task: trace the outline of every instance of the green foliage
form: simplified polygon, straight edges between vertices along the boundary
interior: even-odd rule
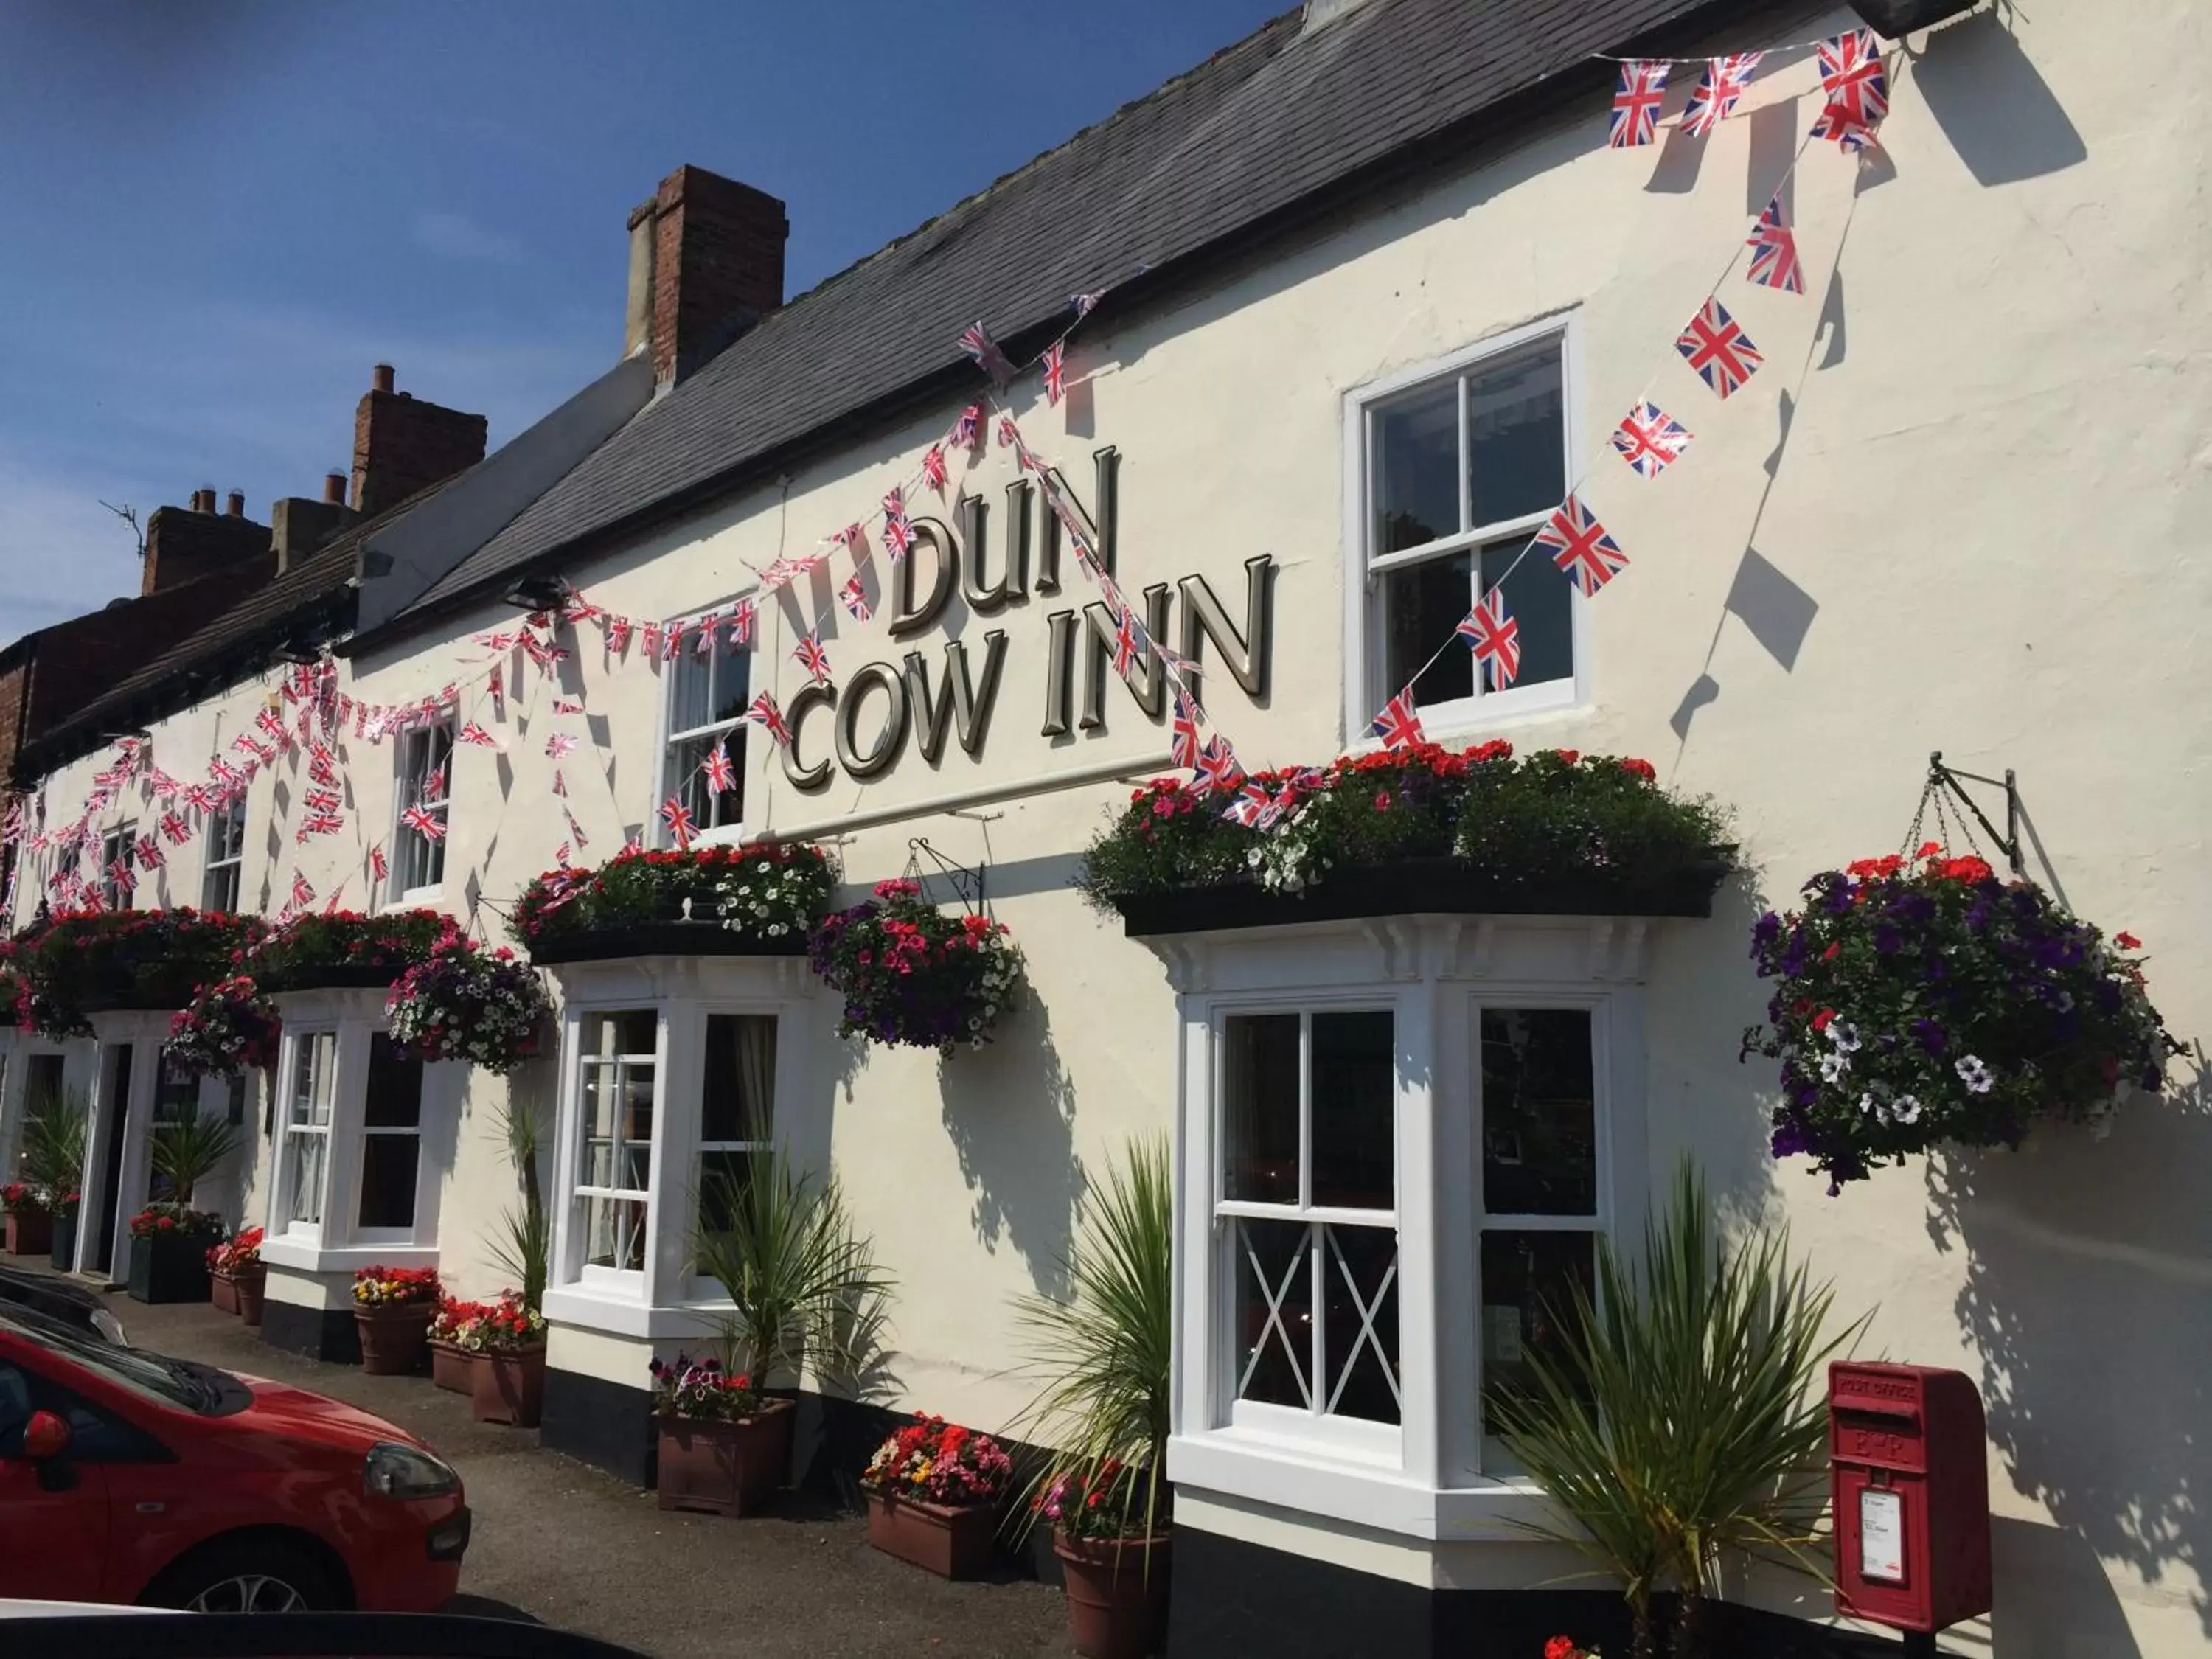
[[[1259,834],[1223,819],[1211,799],[1172,778],[1160,778],[1132,793],[1129,802],[1090,843],[1076,884],[1094,908],[1111,915],[1114,898],[1127,895],[1222,885],[1249,878],[1248,854],[1259,844]]]
[[[265,930],[258,918],[179,908],[62,915],[12,944],[12,961],[29,995],[27,1015],[34,1029],[56,1040],[89,1035],[88,1012],[113,1008],[176,1009],[188,1005],[200,988],[226,977]]]
[[[555,869],[533,878],[517,902],[508,922],[511,935],[524,947],[565,935],[671,921],[689,918],[768,939],[796,938],[823,914],[836,880],[835,867],[821,848],[804,842],[743,846],[706,846],[681,850],[626,848],[595,870]]]
[[[306,913],[271,933],[248,954],[247,969],[264,993],[318,984],[320,975],[331,969],[389,969],[389,980],[396,980],[406,969],[428,958],[431,946],[452,925],[450,918],[434,910],[416,908],[369,915],[357,912]]]
[[[1826,1415],[1816,1386],[1824,1364],[1855,1339],[1865,1322],[1827,1335],[1832,1287],[1811,1284],[1778,1234],[1730,1243],[1721,1237],[1699,1176],[1685,1164],[1666,1212],[1646,1224],[1641,1266],[1625,1262],[1605,1239],[1599,1242],[1596,1304],[1577,1282],[1571,1305],[1549,1310],[1562,1335],[1557,1350],[1526,1350],[1532,1386],[1523,1392],[1492,1391],[1484,1401],[1489,1420],[1555,1504],[1559,1517],[1531,1529],[1582,1551],[1622,1583],[1638,1633],[1637,1655],[1654,1652],[1650,1601],[1655,1592],[1673,1588],[1683,1600],[1674,1650],[1680,1659],[1702,1655],[1702,1609],[1724,1552],[1767,1552],[1799,1564],[1824,1504]]]
[[[30,1103],[22,1136],[21,1162],[25,1178],[52,1194],[55,1208],[76,1195],[85,1154],[89,1114],[89,1100],[82,1088],[64,1090]]]
[[[537,1168],[540,1136],[539,1120],[526,1101],[517,1099],[511,1083],[508,1102],[501,1115],[501,1127],[521,1189],[520,1203],[502,1213],[491,1253],[494,1264],[520,1288],[523,1309],[532,1316],[540,1313],[550,1271],[551,1223],[543,1201]]]
[[[1164,1457],[1169,1432],[1173,1346],[1172,1197],[1171,1158],[1164,1136],[1135,1139],[1089,1195],[1082,1232],[1063,1262],[1071,1291],[1066,1301],[1030,1294],[1018,1300],[1015,1313],[1024,1338],[1024,1370],[1039,1386],[1018,1422],[1060,1450],[1061,1464],[1042,1478],[1032,1515],[1042,1513],[1055,1495],[1099,1493],[1117,1511],[1121,1533],[1152,1534],[1166,1518],[1168,1499]],[[1096,1531],[1105,1524],[1088,1516],[1084,1524]]]
[[[223,1118],[196,1115],[157,1124],[152,1132],[149,1155],[153,1169],[171,1182],[178,1205],[190,1206],[195,1186],[240,1146],[240,1134]]]

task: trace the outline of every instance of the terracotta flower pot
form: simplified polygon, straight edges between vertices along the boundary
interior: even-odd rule
[[[53,1247],[53,1217],[45,1211],[9,1212],[4,1218],[5,1253],[13,1255],[35,1255],[50,1254]]]
[[[237,1309],[244,1326],[257,1328],[262,1322],[266,1278],[266,1265],[257,1261],[233,1271],[232,1282],[237,1302]]]
[[[732,1516],[757,1512],[783,1484],[790,1459],[794,1407],[789,1400],[764,1400],[751,1417],[726,1422],[658,1415],[659,1446],[658,1504],[661,1510],[691,1510]]]
[[[360,1339],[362,1370],[370,1375],[409,1375],[420,1369],[424,1358],[428,1325],[436,1310],[433,1301],[356,1305],[355,1311]]]
[[[441,1389],[465,1395],[473,1393],[477,1356],[447,1340],[432,1338],[427,1340],[434,1385]]]
[[[217,1269],[210,1273],[210,1298],[211,1307],[217,1312],[235,1315],[240,1311],[235,1278],[228,1271]]]
[[[989,1504],[954,1506],[934,1504],[909,1496],[871,1490],[867,1494],[869,1542],[873,1548],[951,1580],[984,1576],[992,1565],[995,1510]]]
[[[1165,1640],[1170,1587],[1170,1540],[1165,1535],[1146,1539],[1071,1539],[1063,1532],[1055,1532],[1054,1550],[1062,1565],[1071,1639],[1078,1653],[1088,1659],[1142,1659],[1160,1650]]]
[[[480,1422],[511,1424],[520,1428],[536,1427],[538,1423],[542,1404],[545,1365],[545,1349],[543,1343],[519,1350],[488,1349],[473,1356],[472,1401],[474,1418]]]

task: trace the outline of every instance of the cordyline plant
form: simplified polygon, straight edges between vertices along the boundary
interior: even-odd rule
[[[236,975],[201,988],[188,1006],[173,1015],[165,1054],[190,1074],[229,1076],[246,1069],[273,1066],[277,1055],[282,1022],[275,1006],[250,976]]]
[[[513,1072],[538,1050],[540,1036],[551,1013],[550,1000],[537,972],[518,959],[507,946],[485,951],[452,928],[431,946],[429,957],[409,970],[392,986],[386,1008],[392,1041],[428,1061],[465,1060],[498,1074]]]
[[[670,851],[627,848],[594,871],[557,868],[540,874],[524,890],[508,921],[512,937],[526,949],[562,936],[689,919],[769,940],[801,935],[824,913],[836,879],[834,866],[821,848],[805,842],[741,847],[714,846]]]
[[[1826,1413],[1816,1386],[1826,1362],[1854,1341],[1864,1322],[1829,1333],[1832,1290],[1790,1261],[1784,1236],[1723,1239],[1698,1176],[1685,1164],[1665,1212],[1646,1224],[1641,1264],[1632,1264],[1599,1236],[1595,1297],[1577,1279],[1568,1304],[1547,1309],[1560,1341],[1522,1350],[1530,1386],[1489,1391],[1485,1415],[1551,1500],[1558,1516],[1527,1529],[1579,1550],[1623,1584],[1632,1625],[1632,1659],[1654,1659],[1658,1651],[1653,1595],[1671,1589],[1679,1599],[1672,1648],[1675,1659],[1706,1659],[1706,1609],[1724,1553],[1763,1553],[1803,1568],[1825,1502]]]
[[[809,956],[815,973],[844,996],[840,1034],[862,1036],[872,1042],[935,1048],[947,1055],[960,1043],[980,1048],[1013,1000],[1024,971],[1021,956],[1005,926],[981,915],[950,916],[923,900],[919,883],[898,878],[877,884],[874,900],[825,916],[811,934]]]
[[[150,1138],[149,1158],[153,1169],[170,1182],[178,1206],[190,1206],[196,1187],[236,1150],[240,1143],[240,1133],[223,1119],[195,1115],[156,1125]]]
[[[1572,876],[1657,883],[1694,871],[1717,874],[1733,860],[1722,815],[1708,800],[1675,796],[1660,787],[1649,762],[1550,749],[1516,760],[1510,744],[1495,739],[1460,751],[1429,743],[1338,758],[1331,766],[1256,774],[1234,795],[1165,777],[1139,788],[1088,848],[1078,884],[1102,910],[1128,896],[1251,882],[1279,892],[1298,893],[1342,873],[1409,860],[1447,860],[1506,889],[1543,886]]]
[[[178,1008],[188,1003],[198,988],[233,973],[240,954],[258,941],[266,929],[257,917],[179,908],[60,915],[14,942],[9,958],[24,983],[18,1004],[19,1023],[57,1040],[90,1034],[88,1012],[110,1007]]]
[[[2108,942],[2096,927],[2067,915],[2033,883],[2001,881],[1979,857],[1949,858],[1932,842],[1909,860],[1893,854],[1814,877],[1802,912],[1763,915],[1753,928],[1752,955],[1761,976],[1779,981],[1768,1006],[1769,1024],[1747,1031],[1744,1048],[1781,1060],[1782,1097],[1775,1109],[1771,1148],[1776,1158],[1806,1154],[1830,1177],[1832,1194],[1882,1165],[1942,1144],[2013,1146],[2041,1116],[2103,1123],[2126,1091],[2162,1090],[2166,1060],[2179,1051],[2145,994],[2138,939],[2123,931]]]
[[[453,926],[450,918],[435,910],[415,908],[371,915],[352,911],[303,914],[273,931],[246,956],[245,968],[265,992],[316,983],[319,974],[335,969],[387,970],[394,981],[409,968],[427,959],[432,945]]]

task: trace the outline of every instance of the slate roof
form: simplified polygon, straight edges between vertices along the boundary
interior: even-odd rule
[[[1548,105],[1601,91],[1615,72],[1591,53],[1663,49],[1746,13],[1774,9],[1760,0],[1371,0],[1309,31],[1293,10],[774,313],[635,419],[398,617],[398,629],[526,568],[550,568],[603,541],[709,502],[793,458],[927,398],[951,398],[981,383],[956,346],[960,331],[980,317],[1019,360],[1031,355],[1065,322],[1071,294],[1109,286],[1099,314],[1130,313],[1200,266],[1346,202],[1419,161],[1455,158]]]

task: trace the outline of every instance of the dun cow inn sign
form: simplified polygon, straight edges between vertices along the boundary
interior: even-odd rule
[[[870,661],[834,684],[811,684],[791,698],[786,712],[792,740],[781,749],[784,774],[800,791],[819,792],[831,781],[833,765],[863,781],[890,771],[913,739],[927,764],[937,765],[951,730],[968,755],[980,757],[989,732],[1008,645],[1004,629],[984,632],[978,669],[963,639],[947,640],[935,682],[922,651],[908,651],[901,663]],[[1060,592],[1060,523],[1025,477],[1009,484],[996,576],[986,574],[989,505],[981,495],[963,495],[953,507],[959,528],[928,516],[913,519],[914,544],[892,571],[889,630],[894,640],[924,633],[940,619],[957,591],[969,612],[982,617]],[[1235,624],[1204,576],[1194,574],[1145,589],[1142,611],[1148,640],[1164,640],[1175,628],[1176,649],[1204,667],[1210,658],[1254,700],[1267,694],[1273,561],[1264,555],[1246,561],[1243,624]],[[1104,603],[1048,612],[1042,736],[1103,727],[1115,626]],[[1083,514],[1103,569],[1115,568],[1117,453],[1110,446],[1095,453],[1095,511]],[[1160,657],[1149,648],[1123,678],[1136,704],[1154,721],[1168,708],[1167,680]],[[1081,708],[1073,707],[1078,656],[1085,664]],[[809,726],[817,711],[826,718],[830,744]]]

